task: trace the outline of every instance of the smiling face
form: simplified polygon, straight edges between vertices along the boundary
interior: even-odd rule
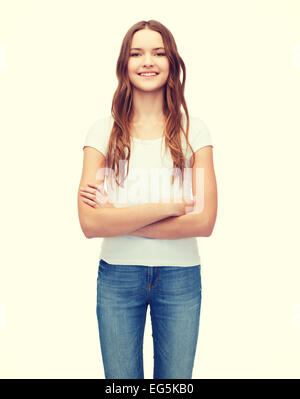
[[[129,80],[136,89],[143,91],[152,91],[160,89],[165,85],[169,74],[169,61],[166,55],[162,38],[161,33],[148,29],[143,29],[138,31],[133,35],[128,63],[128,72]],[[148,71],[153,71],[157,74],[153,76],[141,76],[140,74]]]

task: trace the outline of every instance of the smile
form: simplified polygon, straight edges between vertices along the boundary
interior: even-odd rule
[[[137,74],[140,76],[144,78],[149,78],[147,79],[152,78],[153,78],[157,76],[159,74],[157,73],[152,74],[154,73],[147,74],[149,73],[144,73],[146,74]]]

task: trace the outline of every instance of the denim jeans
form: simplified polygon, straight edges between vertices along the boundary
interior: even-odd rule
[[[149,304],[152,328],[154,361],[153,379],[191,379],[198,337],[201,301],[201,264],[189,267],[167,266],[111,265],[100,258],[97,282],[97,315],[101,352],[106,379],[144,379],[143,358],[143,342],[147,308]]]

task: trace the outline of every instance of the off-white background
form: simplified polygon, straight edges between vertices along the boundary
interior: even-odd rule
[[[0,9],[1,249],[0,314],[0,378],[104,378],[96,315],[96,280],[101,239],[86,240],[80,228],[77,212],[77,194],[83,159],[82,144],[89,126],[99,117],[109,114],[113,94],[117,86],[115,67],[122,39],[130,26],[141,20],[156,19],[166,25],[173,34],[187,69],[186,98],[191,116],[201,116],[211,131],[214,142],[214,161],[217,178],[219,203],[217,220],[212,237],[198,239],[202,260],[202,278],[203,292],[199,336],[193,378],[300,378],[299,206],[300,64],[300,4],[298,0],[151,1],[151,7],[144,7],[140,1],[58,0],[0,0]],[[145,378],[153,378],[153,355],[150,316],[148,308],[144,347]]]

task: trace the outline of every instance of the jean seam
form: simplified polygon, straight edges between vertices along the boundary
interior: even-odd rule
[[[158,271],[157,276],[152,286],[149,287],[151,288],[155,287],[158,283],[160,275],[160,267],[158,267]]]

